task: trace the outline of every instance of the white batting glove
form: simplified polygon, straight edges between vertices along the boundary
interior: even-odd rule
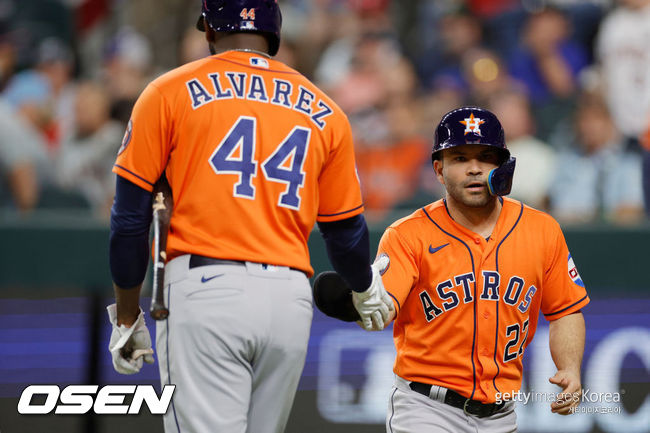
[[[143,365],[143,361],[150,364],[154,363],[152,344],[149,331],[145,324],[144,314],[141,309],[136,321],[128,328],[124,325],[117,326],[117,321],[116,304],[112,304],[107,307],[109,318],[113,328],[110,340],[109,347],[112,357],[113,367],[118,373],[127,375],[138,373]]]
[[[376,331],[383,330],[385,326],[394,315],[394,305],[392,300],[385,290],[380,273],[389,265],[389,258],[381,255],[371,267],[372,273],[372,281],[369,288],[363,292],[358,292],[352,291],[352,297],[353,303],[361,318],[360,324],[366,331]]]

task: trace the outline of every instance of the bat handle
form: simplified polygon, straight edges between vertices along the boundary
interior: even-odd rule
[[[158,321],[167,319],[169,315],[169,311],[167,307],[164,306],[164,304],[160,304],[159,302],[153,301],[150,308],[150,315],[154,320]]]
[[[169,311],[164,302],[164,262],[161,257],[157,257],[153,264],[154,268],[153,277],[154,275],[153,286],[153,297],[150,308],[150,316],[155,320],[163,320],[167,318],[169,314]],[[164,251],[159,254],[164,255]]]
[[[165,306],[164,297],[164,269],[166,257],[165,251],[161,249],[161,244],[162,238],[160,223],[161,216],[165,209],[163,197],[162,193],[158,193],[156,199],[154,206],[154,215],[153,219],[154,227],[154,249],[155,253],[153,267],[154,265],[153,276],[153,287],[152,300],[150,308],[150,316],[155,320],[165,320],[169,315],[169,309]]]

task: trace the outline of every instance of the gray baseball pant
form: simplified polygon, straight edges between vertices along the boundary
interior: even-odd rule
[[[247,262],[240,265],[214,265],[189,268],[189,254],[174,259],[166,265],[165,282],[165,297],[170,314],[166,321],[157,322],[156,346],[162,384],[176,384],[171,407],[164,417],[165,433],[279,433],[284,431],[304,364],[312,317],[312,296],[308,279],[304,273],[286,268]]]
[[[511,433],[516,432],[516,415],[514,409],[514,402],[507,402],[502,410],[492,416],[481,418],[465,414],[463,410],[444,403],[446,389],[441,387],[431,392],[436,399],[429,398],[409,388],[409,382],[399,376],[395,376],[395,381],[389,402],[389,408],[386,421],[386,433]]]

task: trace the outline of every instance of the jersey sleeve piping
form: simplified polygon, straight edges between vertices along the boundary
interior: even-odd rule
[[[352,209],[347,210],[342,212],[330,214],[318,214],[317,216],[319,217],[328,218],[347,214],[356,211],[360,209],[363,209],[364,205],[362,204]]]
[[[552,313],[544,314],[545,317],[548,318],[551,316],[554,316],[565,312],[567,313],[561,316],[551,318],[554,319],[562,317],[565,315],[572,313],[571,309],[577,306],[581,306],[580,304],[586,301],[584,305],[586,305],[589,301],[588,295],[585,295],[584,297],[572,304],[562,309]],[[579,308],[575,308],[576,312]]]
[[[154,183],[150,182],[141,176],[115,163],[113,171],[125,178],[125,179],[130,180],[134,183],[150,192],[153,191]]]
[[[394,301],[396,303],[397,309],[396,313],[399,313],[400,309],[401,311],[401,306],[398,300],[390,291],[386,290],[386,291],[388,294]]]

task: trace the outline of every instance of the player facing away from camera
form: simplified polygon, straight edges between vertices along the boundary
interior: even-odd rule
[[[152,353],[136,357],[152,346],[138,302],[140,289],[148,262],[148,234],[154,185],[165,173],[174,201],[167,241],[164,296],[170,317],[157,323],[156,347],[162,384],[176,384],[171,408],[164,417],[165,432],[197,432],[260,433],[284,431],[304,363],[312,315],[312,296],[308,278],[312,273],[306,239],[317,221],[333,266],[353,289],[354,301],[366,329],[382,329],[393,305],[384,289],[375,264],[371,266],[367,226],[362,214],[364,208],[356,174],[351,130],[347,118],[334,102],[299,73],[274,59],[280,43],[281,12],[275,0],[204,0],[197,27],[204,32],[213,55],[172,70],[150,83],[138,99],[114,167],[118,182],[111,220],[110,262],[117,302],[108,308],[113,328],[110,345],[115,370],[126,374],[139,372],[143,361],[152,362]]]
[[[481,432],[492,433],[517,431],[513,400],[498,404],[499,396],[519,390],[521,385],[523,352],[534,336],[540,310],[550,323],[550,350],[558,372],[549,380],[571,396],[564,402],[553,402],[552,412],[566,414],[578,404],[573,395],[581,390],[580,370],[584,347],[585,327],[581,310],[589,300],[558,223],[548,215],[504,196],[510,192],[515,162],[506,147],[503,129],[494,114],[478,107],[463,107],[446,114],[437,127],[432,155],[433,167],[437,178],[446,188],[445,198],[428,205],[389,226],[381,239],[377,255],[389,258],[389,265],[381,271],[384,285],[395,303],[394,340],[398,355],[394,366],[395,384],[390,397],[386,426],[388,432]]]

